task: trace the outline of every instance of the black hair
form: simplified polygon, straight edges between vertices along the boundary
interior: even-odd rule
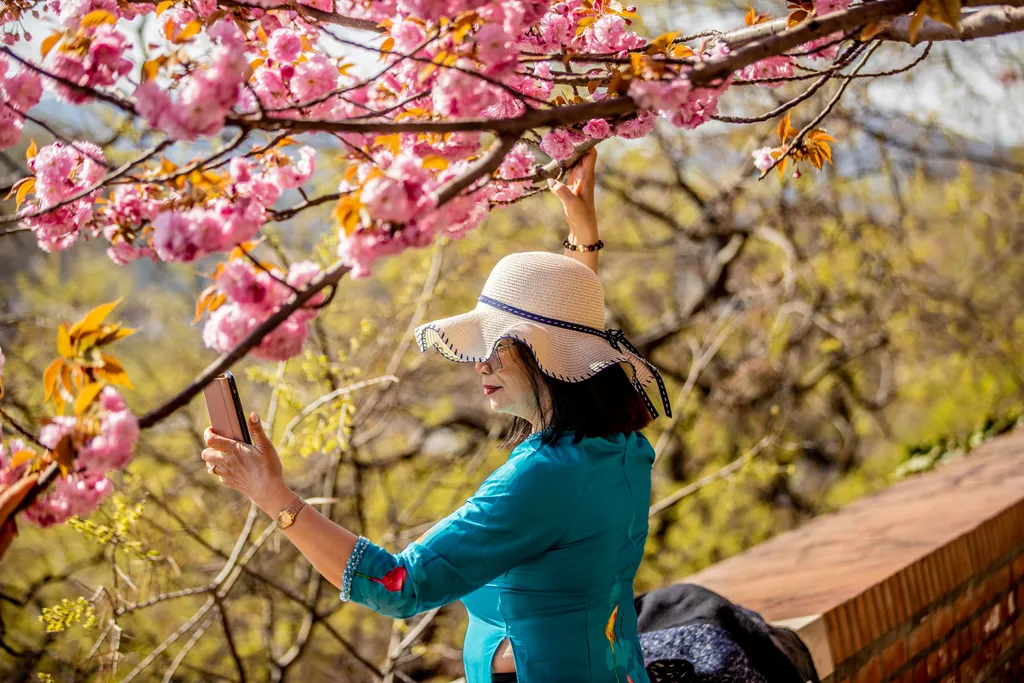
[[[543,373],[530,348],[513,339],[514,345],[513,356],[525,370],[537,405],[543,407],[545,391],[550,401],[550,421],[542,426],[541,442],[547,444],[558,440],[569,430],[575,430],[574,443],[583,438],[638,431],[647,426],[653,419],[643,399],[633,385],[624,369],[618,364],[607,367],[588,379],[578,382],[570,382],[557,379]],[[533,431],[533,426],[524,418],[514,417],[502,445],[511,449],[523,442]]]

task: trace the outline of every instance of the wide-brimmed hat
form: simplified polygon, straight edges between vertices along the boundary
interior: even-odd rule
[[[569,382],[579,382],[588,379],[611,365],[622,364],[634,386],[643,398],[653,417],[659,415],[643,387],[656,379],[665,413],[671,417],[671,409],[665,386],[657,369],[643,358],[621,331],[604,329],[604,293],[600,280],[592,270],[574,259],[550,252],[525,252],[508,255],[500,260],[489,275],[475,309],[469,312],[427,323],[416,328],[415,337],[422,352],[435,347],[444,357],[457,362],[483,362],[491,356],[500,340],[508,338],[518,340],[530,349],[541,371],[554,378]]]

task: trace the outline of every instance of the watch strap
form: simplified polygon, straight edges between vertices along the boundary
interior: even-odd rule
[[[295,500],[279,513],[276,520],[279,527],[286,528],[292,524],[299,511],[306,505],[306,502],[301,496],[297,496]],[[291,520],[288,524],[283,524],[281,520],[285,513],[289,513]]]

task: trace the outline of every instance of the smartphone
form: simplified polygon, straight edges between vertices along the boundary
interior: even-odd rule
[[[211,427],[216,434],[252,445],[245,412],[241,403],[234,377],[229,370],[212,380],[204,389],[204,397],[210,419]]]

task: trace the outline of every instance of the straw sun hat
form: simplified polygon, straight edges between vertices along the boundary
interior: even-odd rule
[[[484,362],[490,357],[499,341],[506,338],[516,339],[530,348],[542,373],[569,382],[582,382],[615,363],[622,365],[653,416],[659,415],[643,387],[656,379],[665,413],[671,417],[671,410],[665,386],[657,369],[643,358],[620,330],[605,330],[604,325],[604,292],[598,276],[585,265],[567,256],[546,252],[514,253],[501,259],[489,275],[475,309],[466,313],[430,322],[416,328],[415,335],[421,351],[434,347],[445,357],[455,362]]]

